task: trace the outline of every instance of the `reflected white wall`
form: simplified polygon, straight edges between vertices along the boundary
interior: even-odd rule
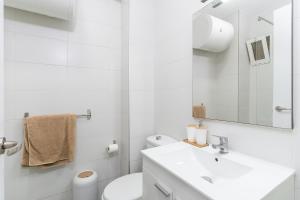
[[[2,137],[4,133],[4,88],[4,74],[3,55],[4,44],[3,35],[4,30],[3,19],[4,19],[3,12],[3,0],[0,0],[0,137]],[[0,154],[0,200],[4,200],[4,157],[3,155],[1,156]]]
[[[256,13],[248,13],[240,12],[239,55],[240,58],[239,63],[239,73],[240,77],[239,82],[239,118],[242,122],[263,125],[272,126],[273,100],[273,26],[262,21],[257,21],[259,15],[273,21],[273,9],[267,9],[262,12],[260,11]],[[270,35],[271,37],[270,55],[271,59],[271,63],[254,66],[250,64],[246,46],[246,41],[257,37],[265,36],[263,35]]]
[[[204,104],[206,108],[206,117],[212,119],[219,119],[227,121],[238,121],[238,75],[239,67],[238,63],[239,61],[238,57],[239,45],[239,19],[238,12],[237,12],[222,19],[232,24],[234,28],[234,37],[229,47],[224,51],[216,53],[198,50],[193,50],[193,106]]]

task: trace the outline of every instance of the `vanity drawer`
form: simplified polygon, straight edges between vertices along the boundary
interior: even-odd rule
[[[148,171],[145,170],[143,173],[143,200],[172,200],[173,198],[173,193],[170,187],[157,178]]]
[[[200,193],[198,192],[178,178],[171,174],[163,168],[144,157],[143,162],[143,200],[210,200],[205,197]]]

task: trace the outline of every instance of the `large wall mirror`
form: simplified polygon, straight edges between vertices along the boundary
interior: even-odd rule
[[[293,128],[292,67],[292,0],[201,0],[204,7],[193,15],[193,117],[227,121],[290,129]]]

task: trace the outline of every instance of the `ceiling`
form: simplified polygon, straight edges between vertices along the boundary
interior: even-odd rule
[[[218,17],[222,18],[230,15],[235,12],[239,11],[243,13],[243,14],[252,13],[258,13],[263,11],[272,9],[273,10],[282,6],[288,4],[292,2],[292,0],[225,0],[227,1],[216,8],[212,8],[212,2],[217,1],[215,0],[210,0],[205,3],[206,6],[200,10],[198,11],[202,13],[203,11],[211,14]]]

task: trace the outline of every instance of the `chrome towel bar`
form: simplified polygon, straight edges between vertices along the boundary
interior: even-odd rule
[[[86,114],[77,115],[77,118],[86,118],[87,120],[91,120],[92,114],[91,109],[87,109],[87,110]],[[24,118],[25,118],[29,117],[29,113],[27,112],[25,113],[24,114]]]

